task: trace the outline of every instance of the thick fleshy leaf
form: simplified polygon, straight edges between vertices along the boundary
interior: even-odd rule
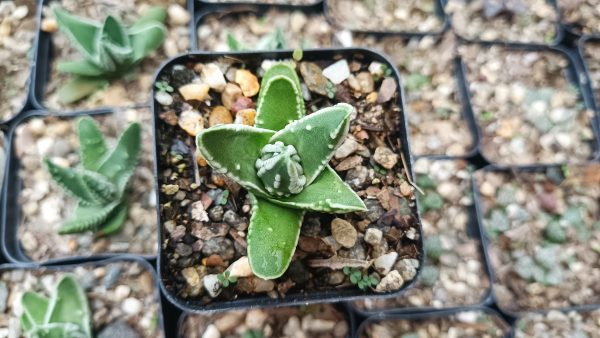
[[[46,313],[48,308],[49,300],[45,297],[34,292],[28,291],[23,294],[21,298],[21,302],[23,309],[23,317],[21,318],[21,322],[24,330],[28,331],[32,326],[44,324]]]
[[[229,49],[231,51],[239,51],[246,50],[245,46],[241,43],[229,32],[228,32],[226,37],[226,41]]]
[[[197,149],[215,171],[223,173],[227,175],[236,181],[249,191],[261,196],[269,196],[258,177],[254,164],[258,157],[259,159],[261,149],[267,144],[270,138],[274,135],[274,131],[241,125],[220,125],[204,130],[198,134],[196,139]]]
[[[116,232],[120,230],[127,218],[128,214],[128,203],[121,203],[113,213],[109,217],[104,223],[97,233],[99,235],[108,235]]]
[[[148,55],[162,44],[167,35],[167,29],[162,23],[153,21],[140,24],[130,28],[128,32],[132,49],[133,49],[133,63],[138,62]]]
[[[349,118],[354,109],[351,105],[341,103],[334,106],[322,109],[297,121],[291,123],[271,137],[268,143],[274,143],[280,141],[287,145],[293,145],[296,149],[298,154],[307,180],[306,185],[310,185],[318,176],[328,164],[337,146],[348,132],[349,124]]]
[[[366,211],[366,206],[360,198],[338,175],[331,167],[327,166],[312,184],[305,187],[303,191],[296,195],[270,200],[273,203],[286,207],[332,213],[343,213],[357,211]]]
[[[63,85],[59,89],[57,93],[59,101],[66,104],[75,102],[87,97],[110,83],[105,79],[97,77],[88,77],[78,76],[69,80]]]
[[[71,15],[66,11],[57,6],[52,8],[60,30],[74,43],[75,48],[85,55],[86,59],[94,59],[94,55],[96,54],[96,44],[100,34],[101,26],[97,23],[91,20]]]
[[[104,70],[99,67],[94,63],[89,61],[86,58],[81,60],[73,61],[62,61],[58,63],[57,68],[58,71],[83,76],[87,76],[91,77],[98,76],[104,74]]]
[[[92,171],[97,170],[103,157],[107,152],[107,147],[105,143],[104,137],[97,124],[92,118],[88,116],[80,119],[78,123],[78,130],[80,145],[80,156],[82,164],[84,168]]]
[[[248,255],[251,268],[254,274],[259,277],[265,279],[273,279],[281,276],[287,269],[290,263],[298,241],[304,211],[282,207],[260,198],[253,198],[253,210],[250,222],[247,239],[248,243]]]
[[[139,123],[131,123],[128,127],[121,135],[115,148],[103,160],[98,169],[98,173],[103,175],[116,185],[118,194],[122,195],[132,174],[137,164],[141,147],[141,127]]]
[[[64,234],[77,233],[85,231],[94,231],[100,228],[110,217],[120,203],[118,200],[109,204],[102,206],[95,205],[87,206],[79,204],[68,220],[63,224],[59,230],[59,234]]]
[[[48,159],[45,159],[44,162],[48,171],[56,183],[64,189],[68,193],[79,200],[82,203],[88,205],[96,205],[101,204],[105,201],[97,197],[95,193],[91,192],[83,179],[81,171],[71,168],[59,166]]]
[[[27,333],[26,337],[54,338],[91,338],[91,336],[85,332],[82,331],[77,325],[70,323],[48,323],[43,325],[37,326]]]
[[[71,323],[76,325],[85,332],[87,336],[91,337],[91,314],[86,295],[79,283],[72,275],[65,275],[58,283],[56,287],[55,293],[52,297],[49,306],[49,311],[46,323]]]
[[[299,79],[294,69],[288,63],[279,63],[269,68],[262,79],[260,94],[257,103],[256,127],[277,131],[282,129],[289,123],[303,117],[305,113],[304,102]]]
[[[129,41],[128,37],[124,28],[118,19],[110,15],[106,17],[101,31],[104,38],[117,46],[121,47],[125,47],[129,46]]]
[[[116,186],[104,176],[93,171],[81,169],[78,171],[80,176],[86,187],[95,199],[101,201],[101,204],[105,204],[110,202],[114,200],[119,197],[117,193]]]

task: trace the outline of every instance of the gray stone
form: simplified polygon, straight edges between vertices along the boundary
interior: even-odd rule
[[[369,173],[367,168],[363,166],[359,166],[350,170],[349,170],[346,176],[345,181],[347,183],[354,189],[360,189],[364,188],[364,187],[367,182],[368,175]]]
[[[234,246],[232,241],[226,238],[222,237],[215,237],[205,241],[202,251],[202,255],[209,256],[215,254],[220,256],[224,260],[230,260],[234,257],[235,251]]]
[[[137,338],[141,336],[131,327],[126,323],[122,321],[117,322],[111,323],[102,329],[98,335],[98,338]]]
[[[376,228],[368,228],[365,233],[365,242],[373,246],[379,245],[383,237],[383,232],[380,230]]]
[[[224,216],[224,210],[222,206],[220,205],[218,205],[214,207],[210,209],[209,208],[208,214],[209,218],[213,221],[218,222],[222,221]]]

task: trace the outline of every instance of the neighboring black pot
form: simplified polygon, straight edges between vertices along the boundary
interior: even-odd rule
[[[484,245],[482,238],[483,237],[482,230],[478,223],[478,217],[476,209],[475,200],[473,204],[467,207],[468,219],[466,233],[469,238],[479,241],[479,249],[480,257],[483,269],[482,273],[485,274],[490,284],[489,288],[482,296],[479,303],[475,304],[467,304],[461,306],[465,307],[470,306],[483,307],[493,305],[494,301],[492,293],[492,277],[491,266]],[[420,313],[426,313],[450,309],[458,307],[444,307],[440,308],[430,307],[400,307],[369,310],[360,308],[353,303],[348,303],[357,314],[363,317],[375,316],[381,314],[397,314]],[[465,157],[460,158],[443,156],[418,156],[415,161],[422,159],[426,159],[440,161],[448,161],[465,160],[476,168],[479,167],[473,161]],[[428,236],[424,236],[425,241]]]
[[[460,307],[424,313],[389,314],[379,314],[369,317],[359,325],[355,338],[361,338],[367,327],[371,324],[388,321],[406,320],[413,321],[421,321],[431,319],[442,318],[464,312],[480,312],[497,318],[499,323],[506,326],[506,333],[503,338],[507,338],[511,337],[511,327],[512,321],[508,320],[501,314],[489,307],[483,307],[474,306],[470,307]],[[371,337],[375,338],[379,337]]]
[[[555,24],[556,30],[556,35],[554,39],[551,43],[545,44],[538,44],[541,46],[558,46],[562,43],[565,36],[565,32],[561,23],[560,18],[560,12],[556,2],[556,0],[546,0],[554,9],[554,10],[557,15],[557,20]],[[507,45],[512,46],[525,46],[536,45],[535,43],[521,42],[514,41],[494,40],[484,40],[477,38],[468,38],[461,35],[455,31],[456,36],[462,40],[466,42],[477,43],[491,43]],[[452,25],[452,16],[447,14],[451,27]],[[441,0],[447,3],[448,0]]]
[[[212,3],[201,0],[192,0],[194,5],[192,12],[194,14],[193,25],[191,29],[192,41],[191,45],[193,50],[209,50],[198,44],[198,29],[209,15],[232,16],[250,13],[254,13],[257,15],[263,15],[268,11],[272,9],[291,12],[294,11],[299,11],[306,15],[314,15],[323,13],[323,7],[322,0],[317,0],[314,4],[301,6],[281,4],[247,3],[235,2],[237,3]]]
[[[144,269],[151,272],[153,277],[152,283],[154,288],[154,295],[159,305],[157,321],[157,325],[161,332],[165,333],[165,327],[163,317],[163,313],[160,290],[156,276],[155,268],[147,261],[131,255],[122,255],[122,256],[99,261],[70,264],[64,264],[52,266],[44,266],[43,268],[47,270],[58,271],[67,271],[72,270],[78,267],[85,266],[95,267],[104,266],[113,263],[124,262],[137,263],[144,267]],[[39,270],[42,266],[35,264],[23,264],[13,263],[11,264],[6,264],[0,265],[0,272],[11,270]],[[165,338],[170,336],[164,334]]]
[[[494,289],[494,285],[497,280],[489,251],[490,239],[488,238],[484,223],[485,216],[481,200],[481,196],[479,186],[475,177],[473,175],[472,180],[473,195],[476,211],[476,215],[479,226],[479,231],[481,235],[485,258],[489,269],[491,289],[491,303],[502,313],[508,318],[515,319],[519,317],[526,312],[544,313],[551,310],[566,311],[571,311],[580,309],[584,309],[597,306],[598,305],[584,305],[570,306],[562,308],[551,308],[540,310],[532,310],[514,311],[501,307]],[[529,173],[546,173],[548,169],[553,169],[561,172],[561,165],[536,165],[506,168],[500,166],[490,165],[480,170],[483,172]]]
[[[357,324],[355,317],[351,309],[347,303],[335,303],[337,304],[332,304],[339,312],[343,313],[347,322],[348,326],[348,334],[345,338],[350,338],[355,337]],[[205,314],[196,314],[188,312],[182,312],[177,323],[177,335],[172,337],[183,338],[187,338],[184,334],[184,325],[186,320],[189,316],[198,315],[209,317],[211,317],[211,313]]]
[[[588,96],[588,100],[595,109],[596,113],[595,117],[594,126],[596,135],[600,135],[600,88],[595,88],[591,80],[591,76],[587,59],[585,55],[585,45],[588,43],[596,43],[600,44],[600,33],[598,34],[585,36],[579,40],[578,46],[578,50],[581,60],[583,69],[580,81],[584,89],[584,95]],[[600,159],[600,150],[598,150],[597,158]]]
[[[443,8],[445,0],[435,0],[435,13],[438,18],[442,21],[442,26],[439,30],[435,31],[426,32],[412,31],[392,31],[384,29],[380,30],[363,30],[361,29],[351,30],[352,32],[361,33],[393,34],[400,34],[406,36],[423,36],[441,34],[450,28],[450,21],[448,17],[445,13]],[[325,16],[332,26],[339,26],[333,17],[335,16],[331,10],[329,4],[329,0],[323,0],[324,2],[323,7]]]
[[[0,129],[4,130],[8,130],[13,122],[21,117],[27,110],[34,109],[33,100],[34,95],[33,92],[34,90],[35,74],[38,62],[38,53],[37,53],[40,37],[41,15],[42,7],[37,0],[36,5],[35,13],[31,13],[31,15],[35,15],[36,21],[35,32],[35,36],[32,42],[32,46],[29,65],[29,74],[25,90],[28,91],[20,110],[5,120],[0,120]]]
[[[568,65],[565,70],[567,80],[577,89],[586,108],[596,112],[595,116],[590,121],[593,132],[593,138],[591,146],[593,151],[590,160],[600,157],[600,128],[597,121],[600,117],[600,112],[594,109],[594,104],[586,87],[582,84],[588,81],[579,77],[584,75],[584,71],[578,60],[578,55],[573,51],[561,46],[554,47],[541,45],[512,45],[502,45],[513,51],[521,51],[525,52],[530,51],[542,52],[559,54],[568,61]],[[478,152],[474,155],[479,166],[484,166],[489,164],[504,168],[515,167],[515,165],[503,165],[497,164],[488,158],[483,150],[483,133],[476,116],[471,97],[470,86],[467,75],[468,71],[466,63],[461,60],[460,75],[458,76],[462,79],[461,90],[468,103],[469,109],[469,113],[465,115],[473,119],[472,123],[477,126],[476,130],[478,143]],[[484,42],[479,44],[485,47],[497,46],[502,44]],[[538,165],[535,163],[516,166],[525,168]],[[542,165],[552,165],[552,163],[546,163]]]
[[[363,292],[357,288],[337,290],[317,291],[310,293],[301,292],[289,293],[285,298],[274,299],[264,295],[253,296],[233,301],[215,301],[208,304],[203,304],[199,301],[182,299],[166,288],[163,278],[164,265],[168,263],[164,256],[162,243],[166,235],[163,230],[160,209],[161,200],[160,191],[160,172],[159,161],[155,161],[155,168],[157,203],[157,212],[159,219],[159,235],[158,240],[161,245],[159,252],[157,264],[161,287],[167,299],[183,310],[192,312],[219,311],[240,308],[267,306],[289,306],[323,302],[335,302],[360,299],[366,296],[373,297],[393,297],[412,285],[418,277],[420,269],[414,279],[395,292],[380,294],[373,292]],[[270,59],[275,60],[292,59],[292,50],[285,51],[253,52],[239,52],[217,53],[200,52],[185,54],[174,58],[164,63],[154,76],[154,81],[158,80],[164,70],[175,64],[182,64],[213,61],[225,56],[229,56],[238,60],[257,60]],[[304,50],[303,55],[303,61],[333,60],[339,56],[361,56],[365,62],[376,61],[383,63],[394,70],[393,75],[398,85],[399,92],[397,104],[404,113],[403,93],[399,73],[389,60],[384,56],[368,49],[350,48],[346,49],[324,49]],[[402,115],[399,130],[402,153],[407,162],[407,167],[410,177],[414,179],[414,174],[412,168],[413,161],[407,137],[406,117]],[[159,117],[160,105],[153,101],[152,106],[154,114],[154,125],[156,148],[155,158],[157,159],[162,150],[159,141],[158,127],[162,122]],[[422,230],[418,219],[419,233],[418,245],[420,265],[422,267],[423,255]],[[418,216],[416,206],[413,213]],[[151,97],[155,95],[154,89]]]
[[[43,262],[33,262],[24,252],[18,234],[18,229],[21,219],[21,206],[19,200],[20,192],[22,188],[22,182],[19,176],[20,166],[20,158],[16,156],[14,149],[15,137],[16,130],[19,125],[33,118],[42,118],[50,116],[46,111],[34,111],[26,112],[20,116],[19,120],[15,120],[6,140],[6,148],[7,152],[6,157],[5,183],[2,188],[2,198],[0,221],[0,240],[1,250],[8,261],[15,263],[35,263],[44,265],[65,264],[110,258],[120,256],[128,253],[103,253],[95,255],[58,258],[51,259]],[[81,113],[75,113],[52,115],[64,119],[75,119],[82,116],[112,114],[112,110],[107,112]],[[153,255],[141,255],[139,256],[149,260],[156,258]]]

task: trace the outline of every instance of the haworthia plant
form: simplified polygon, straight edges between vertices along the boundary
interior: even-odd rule
[[[137,123],[130,124],[120,137],[115,148],[109,151],[103,136],[94,120],[88,116],[79,120],[78,126],[81,166],[77,168],[70,168],[59,166],[48,159],[44,160],[47,170],[55,181],[68,193],[78,200],[78,204],[71,218],[64,223],[59,230],[60,234],[76,233],[91,230],[103,234],[108,234],[118,231],[126,220],[129,203],[127,187],[138,161],[141,139],[141,126]]]
[[[328,164],[338,144],[344,140],[349,130],[350,116],[354,110],[352,106],[342,103],[321,110],[306,116],[299,79],[294,69],[288,63],[279,63],[270,68],[264,75],[258,100],[255,127],[240,125],[220,125],[207,129],[196,136],[197,148],[214,171],[226,174],[249,191],[253,202],[253,210],[248,231],[248,254],[251,267],[256,276],[266,279],[281,277],[289,265],[296,247],[305,210],[338,213],[366,210],[364,203]]]
[[[88,96],[101,87],[106,86],[111,79],[118,78],[131,71],[131,68],[142,60],[162,44],[168,32],[163,23],[166,17],[166,12],[163,8],[158,6],[152,7],[130,27],[124,27],[118,18],[108,15],[102,23],[74,16],[59,7],[55,6],[53,10],[59,28],[70,40],[74,46],[83,56],[82,60],[60,62],[57,67],[59,71],[70,73],[76,76],[59,89],[58,95],[61,101],[67,103],[74,102]]]
[[[27,338],[92,338],[92,317],[86,296],[81,286],[73,276],[66,275],[59,280],[49,299],[44,296],[34,292],[28,291],[23,294],[21,300],[23,312],[20,318],[21,326]]]

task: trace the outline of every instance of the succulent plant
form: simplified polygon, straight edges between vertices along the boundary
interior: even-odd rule
[[[554,286],[558,285],[562,282],[563,274],[559,257],[558,248],[555,246],[549,246],[538,249],[533,257],[525,255],[518,257],[514,266],[514,271],[524,280],[537,282],[542,284]]]
[[[305,116],[304,102],[298,77],[294,69],[287,63],[277,63],[264,74],[257,103],[257,113],[255,126],[235,125],[218,125],[198,133],[196,140],[198,150],[215,172],[226,174],[249,191],[253,204],[253,209],[248,232],[248,254],[251,267],[256,276],[266,279],[277,278],[284,273],[291,261],[298,239],[305,210],[334,213],[342,213],[367,210],[364,203],[328,164],[338,144],[344,140],[349,130],[350,116],[354,110],[352,106],[342,103]]]
[[[23,313],[20,318],[21,326],[27,338],[92,338],[92,317],[86,296],[81,286],[73,276],[66,275],[59,280],[49,299],[44,296],[34,292],[28,291],[23,294],[21,298],[21,304],[23,309]]]
[[[53,11],[60,29],[70,40],[74,46],[83,56],[82,60],[60,62],[57,67],[59,71],[74,74],[74,78],[68,81],[58,92],[59,98],[62,102],[69,103],[85,98],[101,87],[106,86],[111,79],[118,78],[131,71],[132,68],[162,44],[166,36],[167,31],[163,23],[166,17],[166,11],[160,6],[151,7],[144,16],[140,18],[130,27],[126,27],[115,17],[109,15],[101,23],[78,17],[70,14],[58,6],[54,6]]]
[[[141,126],[137,123],[130,124],[120,137],[114,149],[109,151],[103,136],[97,125],[91,117],[84,117],[78,121],[81,166],[77,168],[70,168],[57,165],[48,159],[44,160],[47,170],[55,181],[68,193],[78,200],[78,204],[70,219],[61,226],[59,233],[64,234],[81,232],[91,230],[103,234],[110,234],[120,229],[127,216],[129,203],[127,189],[129,181],[137,164],[140,150],[141,136]]]
[[[230,51],[236,51],[259,50],[277,50],[284,49],[288,48],[288,44],[285,36],[283,30],[278,26],[275,31],[264,36],[257,42],[255,46],[249,47],[245,45],[234,37],[231,33],[227,33],[226,41]]]

